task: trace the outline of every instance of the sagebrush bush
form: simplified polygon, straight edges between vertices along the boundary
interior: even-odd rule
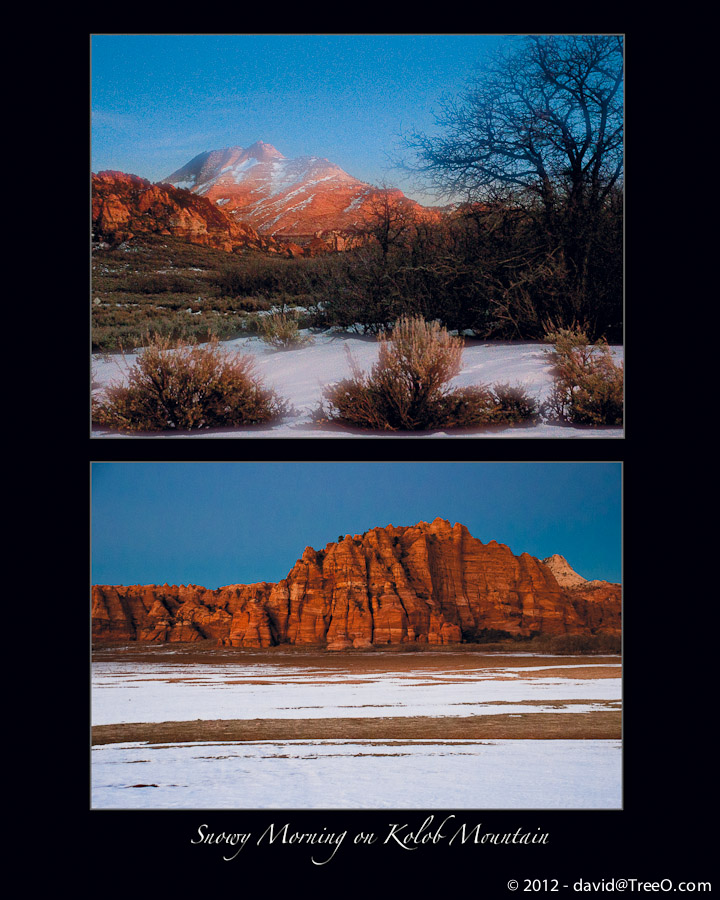
[[[294,315],[285,313],[274,313],[274,314],[258,317],[258,329],[259,335],[263,341],[279,349],[288,349],[305,345],[313,339],[300,332],[298,320]]]
[[[351,359],[352,377],[330,387],[325,395],[336,412],[330,416],[364,428],[399,430],[412,430],[434,427],[436,417],[436,406],[443,394],[443,385],[459,372],[463,344],[462,340],[453,337],[437,323],[427,323],[419,318],[401,317],[390,335],[383,333],[379,339],[380,346],[378,358],[369,375],[361,373]]]
[[[550,355],[554,363],[554,384],[546,404],[546,411],[550,417],[576,424],[603,425],[623,425],[624,385],[624,366],[614,362],[610,349],[605,341],[599,340],[591,343],[583,330],[575,328],[548,333],[545,339],[553,344]]]
[[[273,391],[266,388],[254,373],[252,358],[224,351],[214,337],[205,345],[153,335],[129,372],[127,384],[115,385],[106,388],[102,399],[93,402],[93,422],[127,431],[146,431],[180,429],[196,429],[264,423],[278,418],[287,411],[287,406]]]
[[[445,385],[460,372],[463,346],[462,338],[452,336],[437,322],[428,323],[420,317],[401,317],[390,334],[381,334],[378,360],[368,374],[361,372],[350,356],[352,376],[326,389],[324,395],[329,404],[328,418],[363,428],[383,430],[424,430],[432,428],[468,427],[520,420],[522,405],[516,401],[514,410],[509,400],[509,389],[504,385],[504,399],[485,386],[475,386],[451,390]],[[530,407],[532,402],[524,395]]]

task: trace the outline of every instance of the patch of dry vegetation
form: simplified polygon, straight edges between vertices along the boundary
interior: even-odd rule
[[[282,312],[258,317],[258,332],[260,337],[264,342],[277,349],[285,350],[299,347],[311,342],[312,338],[301,333],[297,315],[290,312]]]
[[[310,305],[318,268],[316,260],[275,258],[255,251],[230,253],[168,236],[145,236],[115,248],[94,247],[92,255],[92,352],[116,352],[143,345],[148,334],[161,334],[167,337],[202,340],[210,333],[223,340],[258,332],[258,323],[252,314],[273,309]]]
[[[143,741],[151,744],[212,741],[361,740],[419,740],[584,739],[621,739],[621,712],[615,709],[584,713],[561,712],[555,713],[537,712],[509,715],[489,715],[462,717],[414,717],[224,720],[129,724],[94,726],[92,732],[92,745]]]
[[[273,391],[265,387],[253,369],[253,360],[249,357],[223,350],[214,336],[206,345],[154,335],[129,372],[128,382],[107,387],[102,398],[93,400],[93,423],[125,431],[164,431],[176,429],[196,429],[265,423],[281,417],[287,410],[286,405]]]
[[[550,355],[554,363],[554,385],[546,404],[546,411],[551,418],[576,424],[615,426],[623,425],[624,391],[624,366],[614,362],[610,349],[603,339],[591,343],[585,331],[574,328],[550,332],[545,339],[553,345]]]
[[[315,418],[339,422],[366,429],[407,431],[514,423],[533,419],[537,412],[536,402],[521,388],[502,385],[494,388],[483,385],[452,389],[446,384],[461,372],[463,338],[453,336],[437,321],[427,322],[421,317],[401,316],[390,333],[381,333],[378,359],[368,375],[361,371],[350,356],[352,376],[326,389],[325,393],[328,409],[322,407]]]

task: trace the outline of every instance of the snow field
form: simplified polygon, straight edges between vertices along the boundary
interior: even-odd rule
[[[214,742],[173,745],[116,744],[93,747],[92,808],[259,809],[574,809],[621,808],[621,745],[614,740],[495,740],[491,742],[461,741],[310,741]]]
[[[147,744],[139,742],[99,745],[92,748],[92,808],[259,809],[401,809],[619,808],[621,804],[621,742],[614,740],[273,740]],[[594,664],[587,660],[565,664],[565,677],[542,675],[558,664],[462,668],[441,669],[358,673],[333,667],[257,665],[108,662],[93,663],[92,692],[92,725],[170,721],[275,718],[292,719],[397,716],[517,715],[544,712],[581,713],[620,704],[621,678],[577,678],[572,670]],[[598,666],[619,668],[621,663],[604,660]],[[564,700],[583,701],[563,707]]]
[[[456,672],[448,671],[397,673],[372,673],[365,676],[331,671],[300,669],[294,670],[281,666],[141,665],[130,663],[94,663],[92,687],[92,725],[148,722],[266,718],[287,719],[401,716],[460,716],[558,711],[581,712],[604,708],[604,701],[621,701],[621,678],[609,678],[544,677],[529,673],[542,671],[543,666]],[[563,707],[568,700],[586,702]],[[540,705],[529,705],[526,701],[540,701]]]

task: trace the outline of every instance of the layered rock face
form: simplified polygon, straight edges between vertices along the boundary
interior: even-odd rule
[[[93,640],[96,644],[132,641],[159,642],[189,642],[211,639],[224,646],[259,648],[282,644],[321,646],[334,650],[396,644],[453,644],[475,640],[491,629],[514,635],[620,633],[620,585],[592,582],[569,588],[561,586],[549,566],[526,553],[516,557],[506,545],[477,541],[463,525],[440,519],[408,527],[377,528],[327,545],[323,551],[308,547],[285,579],[275,584],[232,585],[213,590],[197,586],[94,586],[93,591]]]
[[[563,556],[556,554],[542,561],[553,573],[559,585],[563,587],[592,633],[606,633],[619,634],[621,630],[621,585],[598,580],[588,581],[573,570]]]
[[[543,563],[550,568],[558,583],[562,587],[575,587],[587,583],[587,580],[575,572],[564,557],[558,554],[555,554],[550,557],[544,559]]]
[[[254,228],[229,217],[211,201],[169,185],[156,185],[140,177],[120,172],[104,171],[92,176],[92,215],[93,233],[97,240],[115,244],[131,240],[136,236],[152,234],[169,235],[230,252],[247,248],[287,254],[270,238],[260,236]]]
[[[438,218],[437,212],[421,206],[408,198],[398,189],[381,189],[358,180],[327,159],[318,157],[287,158],[270,144],[259,141],[247,149],[238,146],[201,153],[162,181],[210,199],[231,216],[248,223],[262,233],[306,245],[313,240],[322,242],[325,249],[345,249],[353,244],[353,234],[363,229],[386,199],[392,204],[421,218]]]

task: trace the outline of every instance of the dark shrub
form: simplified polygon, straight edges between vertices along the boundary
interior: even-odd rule
[[[586,635],[535,635],[529,642],[529,649],[559,654],[584,653],[598,653],[621,654],[621,636],[611,634],[588,634]]]
[[[186,293],[194,291],[195,284],[191,279],[175,273],[153,273],[151,274],[133,274],[125,276],[117,285],[117,290],[139,294]]]
[[[489,643],[511,641],[517,641],[518,638],[506,630],[498,629],[476,628],[468,628],[463,630],[463,642],[488,644]]]
[[[493,397],[495,410],[495,420],[499,423],[515,423],[525,421],[534,421],[538,415],[538,407],[537,400],[529,395],[526,388],[522,386],[504,383],[493,385],[491,389]]]

